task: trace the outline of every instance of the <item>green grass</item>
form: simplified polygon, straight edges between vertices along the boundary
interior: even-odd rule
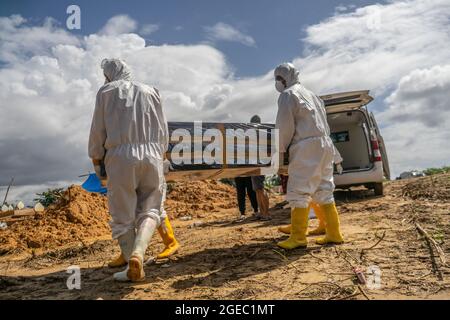
[[[445,237],[444,233],[440,231],[437,232],[432,235],[432,236],[436,241],[442,243],[444,241],[444,237]]]
[[[36,194],[37,198],[34,199],[35,202],[39,202],[45,207],[47,207],[52,204],[57,202],[63,195],[64,189],[62,188],[58,188],[54,189],[49,189],[45,192],[39,193]]]
[[[437,174],[448,173],[450,172],[450,166],[444,166],[440,168],[429,168],[422,171],[428,176]]]

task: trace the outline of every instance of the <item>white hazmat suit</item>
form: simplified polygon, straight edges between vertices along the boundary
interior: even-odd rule
[[[279,131],[279,147],[281,153],[289,152],[288,181],[286,199],[291,207],[291,229],[289,239],[279,242],[278,246],[288,250],[307,246],[306,232],[308,224],[309,206],[312,200],[319,205],[324,214],[325,220],[325,237],[316,240],[318,244],[335,243],[342,243],[343,239],[340,233],[338,213],[334,201],[333,193],[335,185],[333,179],[333,161],[341,162],[342,160],[330,137],[330,133],[324,103],[321,99],[302,85],[299,79],[299,73],[291,63],[279,65],[275,70],[276,88],[281,92],[278,102],[278,110],[276,122],[276,127]]]
[[[280,76],[286,80],[286,89],[280,94],[278,102],[278,112],[275,127],[279,129],[280,141],[280,152],[289,152],[288,182],[286,199],[292,208],[307,208],[312,199],[319,204],[326,204],[334,202],[333,193],[335,186],[333,180],[333,162],[336,154],[333,143],[330,137],[330,130],[328,125],[324,103],[321,99],[302,85],[299,80],[299,73],[292,64],[282,64],[275,71],[275,76]]]
[[[147,238],[151,237],[155,227],[159,226],[165,215],[163,207],[166,188],[163,169],[164,155],[168,147],[168,126],[162,107],[159,92],[154,88],[131,80],[129,68],[123,61],[115,59],[107,59],[102,62],[106,83],[98,91],[89,140],[89,157],[95,160],[104,159],[107,178],[109,210],[112,218],[111,225],[113,238],[119,240],[124,257],[128,260],[140,243],[139,256],[145,253]],[[140,239],[139,229],[147,232],[144,240]],[[135,229],[139,231],[135,236]]]
[[[159,226],[163,209],[163,199],[165,195],[165,182],[163,170],[164,155],[168,146],[168,128],[166,119],[163,112],[159,92],[152,87],[132,81],[129,69],[124,62],[117,60],[108,60],[103,65],[105,75],[110,81],[100,88],[97,96],[89,140],[89,156],[93,159],[104,159],[108,181],[108,197],[110,213],[113,219],[111,225],[114,239],[123,234],[128,230],[137,226],[140,219],[146,216],[153,218]]]

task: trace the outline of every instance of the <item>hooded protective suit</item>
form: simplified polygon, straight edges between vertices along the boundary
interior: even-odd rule
[[[106,171],[108,178],[108,194],[109,208],[112,219],[111,223],[113,238],[115,239],[140,226],[141,222],[149,217],[155,220],[157,227],[161,222],[161,218],[165,219],[165,213],[163,208],[166,186],[163,171],[163,165],[164,155],[167,149],[169,136],[167,122],[161,104],[159,92],[154,88],[131,80],[130,70],[123,61],[115,59],[108,59],[101,62],[107,82],[98,91],[89,140],[89,157],[98,160],[104,159]]]
[[[330,130],[328,125],[324,103],[321,99],[302,85],[299,80],[299,73],[291,63],[279,65],[275,70],[275,77],[280,76],[286,81],[286,89],[279,95],[276,126],[279,130],[280,140],[280,152],[289,152],[288,182],[286,199],[292,208],[307,208],[312,199],[319,204],[329,204],[334,202],[333,193],[335,185],[333,179],[333,160],[335,156],[334,146],[330,136]]]

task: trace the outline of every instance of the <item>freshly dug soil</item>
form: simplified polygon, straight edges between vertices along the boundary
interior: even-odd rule
[[[168,189],[168,194],[165,207],[170,217],[176,218],[177,217],[184,216],[201,217],[206,214],[219,211],[222,209],[237,208],[236,191],[232,186],[213,180],[208,181],[202,181],[182,182],[171,184]]]
[[[436,175],[415,179],[411,182],[407,184],[403,187],[403,195],[411,198],[412,199],[418,199],[441,200],[450,200],[450,174],[443,174],[441,175]]]
[[[52,205],[42,213],[32,216],[27,219],[16,221],[11,218],[8,222],[8,227],[5,231],[0,231],[0,254],[19,252],[28,249],[44,249],[51,248],[78,241],[82,242],[86,239],[101,237],[110,233],[110,228],[108,222],[110,218],[108,210],[106,197],[95,193],[88,193],[79,186],[72,185],[64,193],[58,204]]]
[[[47,208],[43,213],[20,220],[13,218],[5,219],[9,227],[5,230],[0,230],[0,255],[23,252],[21,251],[28,250],[40,251],[76,242],[84,242],[93,239],[109,238],[111,234],[109,223],[110,218],[106,196],[87,192],[79,186],[73,184],[65,191],[63,196],[58,203]],[[170,185],[166,205],[166,209],[170,217],[174,218],[182,216],[201,217],[206,214],[228,208],[236,207],[236,196],[234,187],[215,181],[198,181],[196,182],[178,182]]]

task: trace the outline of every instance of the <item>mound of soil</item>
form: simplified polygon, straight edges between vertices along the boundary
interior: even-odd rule
[[[19,252],[25,249],[47,249],[63,245],[77,241],[104,236],[110,233],[109,220],[109,216],[106,197],[93,193],[88,193],[79,186],[72,185],[68,188],[58,203],[47,208],[43,213],[37,214],[27,219],[18,221],[12,220],[8,222],[8,227],[5,231],[0,231],[0,254]]]
[[[0,231],[0,255],[35,249],[42,250],[51,249],[71,243],[107,237],[111,235],[109,223],[110,217],[108,209],[107,198],[99,194],[87,192],[79,186],[72,185],[64,193],[58,203],[49,207],[42,213],[19,220],[12,218],[7,219],[8,228]],[[195,182],[180,182],[169,185],[166,203],[166,210],[171,218],[188,215],[193,217],[197,217],[226,208],[236,207],[236,196],[234,187],[215,181],[199,181]]]
[[[450,200],[450,174],[443,174],[441,175],[437,175],[420,178],[416,179],[411,182],[407,184],[402,188],[402,195],[408,197],[414,200],[418,199],[439,200]]]
[[[167,198],[165,206],[166,210],[170,217],[174,218],[188,215],[194,217],[200,217],[208,213],[220,211],[222,209],[227,209],[237,207],[236,193],[235,188],[229,185],[213,180],[207,181],[180,182],[169,185]]]

